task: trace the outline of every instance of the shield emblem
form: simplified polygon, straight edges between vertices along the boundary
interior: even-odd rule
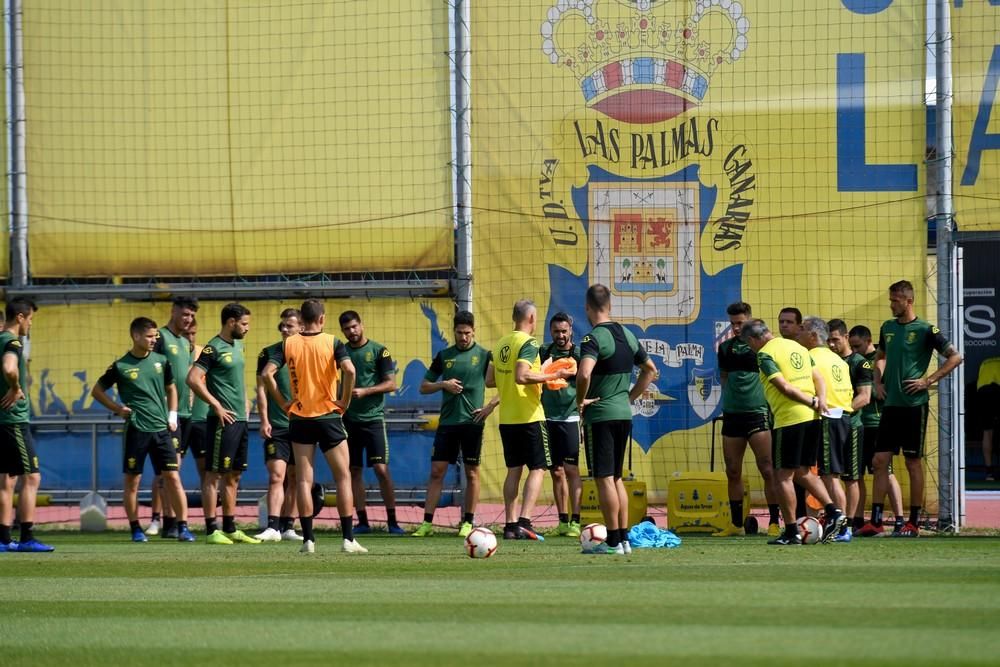
[[[701,418],[708,419],[717,408],[721,395],[721,388],[715,377],[715,372],[713,368],[696,367],[692,369],[690,381],[688,385],[688,396],[692,410]]]

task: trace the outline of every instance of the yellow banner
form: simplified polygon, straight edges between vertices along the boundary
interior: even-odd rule
[[[1000,231],[1000,137],[1000,98],[997,93],[1000,85],[1000,5],[982,0],[955,1],[951,11],[953,43],[953,130],[955,156],[953,178],[954,205],[958,229],[962,231]]]
[[[794,305],[804,312],[877,328],[888,316],[886,286],[899,279],[923,282],[926,231],[923,216],[925,4],[918,0],[824,0],[807,4],[793,0],[590,0],[546,3],[491,0],[474,5],[475,210],[475,296],[484,345],[509,329],[511,304],[518,298],[533,297],[546,319],[559,310],[574,315],[577,340],[589,329],[582,304],[587,285],[600,281],[613,289],[613,316],[630,327],[657,364],[659,378],[633,409],[633,470],[650,485],[652,499],[661,499],[673,471],[708,469],[712,420],[721,413],[716,349],[731,333],[724,309],[728,303],[745,300],[774,327],[779,308]],[[498,460],[484,471],[484,488],[496,495],[503,470]],[[721,471],[721,438],[716,445],[716,469]],[[548,339],[544,322],[535,336]]]
[[[152,4],[135,0],[90,2],[84,12],[61,1],[26,2],[24,14],[24,54],[27,97],[31,267],[34,276],[165,276],[409,270],[452,266],[450,136],[447,4],[423,0],[405,6],[335,2],[285,2],[279,10],[269,4],[182,0]]]
[[[90,390],[109,365],[130,349],[129,323],[137,316],[150,317],[161,327],[169,320],[170,304],[139,304],[44,306],[35,316],[30,338],[29,393],[34,415],[67,415],[106,414],[106,410],[90,398]],[[337,319],[341,311],[354,310],[361,314],[368,337],[386,345],[397,366],[397,392],[388,398],[390,407],[411,409],[431,400],[435,408],[440,399],[421,397],[418,392],[419,384],[436,351],[444,347],[443,332],[450,332],[453,303],[447,299],[419,302],[386,299],[373,301],[327,300],[327,330],[343,340]],[[277,329],[280,311],[289,307],[299,307],[301,300],[282,302],[272,301],[244,303],[251,311],[251,328],[245,340],[247,387],[253,400],[257,356],[264,347],[281,339]],[[197,314],[198,326],[197,344],[203,345],[219,332],[222,302],[202,302]]]

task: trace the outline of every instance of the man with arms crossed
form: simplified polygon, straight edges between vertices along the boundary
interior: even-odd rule
[[[826,389],[821,374],[814,368],[808,351],[794,340],[775,337],[762,320],[754,319],[744,325],[742,335],[748,344],[757,354],[761,381],[774,418],[773,454],[776,471],[775,481],[785,525],[782,535],[768,542],[778,546],[802,544],[795,520],[795,483],[801,485],[825,505],[824,539],[832,539],[846,521],[841,510],[833,504],[823,483],[809,470],[816,464],[821,435],[819,414],[827,410],[825,395]]]
[[[297,492],[294,461],[289,433],[289,423],[285,407],[291,399],[290,379],[287,366],[283,366],[275,375],[277,394],[269,398],[264,380],[260,376],[267,362],[287,338],[299,332],[301,317],[298,309],[286,308],[281,313],[278,328],[283,340],[264,348],[258,356],[256,389],[257,393],[257,406],[261,421],[260,431],[264,441],[264,456],[269,476],[267,500],[268,511],[266,528],[254,537],[263,541],[280,541],[284,539],[302,542],[302,537],[295,533],[292,527]],[[286,485],[290,492],[286,494]]]
[[[533,337],[536,328],[537,312],[534,303],[529,300],[520,300],[514,304],[513,313],[514,330],[499,340],[492,352],[493,362],[487,370],[487,387],[497,387],[500,404],[500,432],[507,472],[503,487],[505,510],[504,539],[545,539],[532,528],[531,517],[541,487],[544,471],[552,465],[545,423],[545,415],[541,403],[541,384],[548,380],[571,377],[566,368],[552,374],[541,374],[538,343]],[[528,469],[519,514],[517,499],[523,467]]]
[[[194,320],[199,307],[197,297],[180,296],[173,299],[170,318],[166,326],[159,329],[159,336],[153,351],[167,357],[175,379],[186,379],[192,363],[192,346],[184,335]],[[151,536],[161,533],[164,539],[177,539],[178,533],[170,502],[162,503],[161,496],[164,485],[161,474],[157,473],[152,484],[152,518],[145,534]],[[189,444],[191,416],[191,394],[186,382],[175,383],[178,400],[177,410],[179,421],[177,430],[173,431],[172,438],[177,450],[179,471]],[[159,521],[162,506],[162,527]]]
[[[484,406],[486,374],[492,359],[490,351],[475,342],[474,316],[470,311],[459,311],[454,318],[454,331],[455,344],[439,352],[435,357],[420,386],[422,395],[442,391],[442,402],[439,423],[434,440],[423,522],[413,533],[416,538],[434,534],[433,519],[449,464],[455,464],[461,452],[466,481],[464,513],[457,536],[465,538],[471,533],[480,490],[479,469],[485,420],[499,402],[496,397]]]
[[[580,442],[580,418],[576,406],[575,377],[571,377],[566,387],[554,391],[543,385],[542,400],[553,463],[550,469],[553,493],[557,509],[559,522],[553,534],[574,537],[580,536],[580,511],[582,486],[578,462]],[[549,329],[553,341],[540,352],[543,365],[548,359],[572,358],[579,364],[580,358],[580,349],[572,340],[572,317],[563,312],[558,312],[551,319]]]
[[[37,307],[33,302],[23,298],[15,298],[6,303],[4,328],[0,334],[0,352],[6,391],[0,399],[0,552],[52,552],[55,548],[35,540],[33,532],[33,520],[40,477],[38,458],[34,449],[29,426],[30,404],[25,392],[27,381],[26,360],[21,340],[29,334]],[[14,487],[19,476],[23,478],[19,497],[20,541],[16,542],[11,539]]]
[[[301,553],[315,553],[312,489],[314,478],[313,458],[318,444],[333,473],[337,489],[337,506],[343,534],[342,551],[346,553],[368,553],[354,538],[353,523],[353,498],[347,438],[343,427],[342,416],[350,404],[355,380],[355,370],[345,345],[332,335],[323,332],[325,324],[325,308],[322,302],[310,298],[301,305],[302,333],[287,338],[279,349],[274,349],[261,374],[270,395],[274,396],[277,390],[274,376],[278,369],[287,364],[289,368],[292,399],[284,408],[289,415],[289,435],[292,442],[298,478],[298,504],[303,537]],[[340,380],[340,399],[334,397]]]
[[[184,542],[194,542],[195,538],[188,529],[186,497],[180,480],[178,455],[170,433],[178,430],[177,392],[172,367],[168,358],[154,350],[160,335],[153,320],[141,316],[132,321],[130,328],[132,349],[112,364],[94,386],[91,393],[95,400],[115,414],[126,420],[123,438],[123,464],[124,480],[123,503],[129,522],[133,542],[147,542],[147,538],[140,527],[138,513],[138,491],[146,456],[150,456],[154,470],[163,482],[164,499],[174,510],[177,539]],[[124,405],[120,405],[108,396],[107,392],[114,384]]]
[[[222,309],[220,317],[222,326],[220,332],[206,344],[187,376],[187,383],[195,395],[207,403],[211,410],[206,422],[206,430],[209,438],[205,477],[202,486],[202,504],[205,515],[206,535],[208,544],[229,545],[238,542],[259,545],[260,541],[236,528],[235,520],[237,493],[240,476],[247,467],[247,452],[248,436],[247,415],[248,409],[244,376],[245,360],[243,339],[250,329],[250,310],[238,303],[230,303]],[[220,479],[222,484],[223,531],[217,530],[216,503]]]
[[[751,305],[738,301],[728,306],[727,313],[734,336],[721,344],[718,351],[718,362],[722,386],[722,404],[723,416],[722,435],[732,524],[712,535],[720,537],[744,534],[743,522],[744,508],[743,458],[748,444],[754,453],[757,466],[762,478],[769,511],[768,537],[780,536],[779,517],[780,510],[774,486],[774,467],[771,455],[771,427],[768,406],[760,380],[756,355],[741,337],[742,328],[752,315]]]
[[[930,386],[950,373],[962,362],[962,356],[934,325],[917,318],[914,309],[914,290],[911,283],[905,280],[894,283],[889,289],[889,301],[893,318],[883,323],[875,361],[874,379],[876,396],[885,401],[874,460],[875,475],[873,492],[875,499],[884,498],[888,485],[888,469],[892,456],[902,451],[910,478],[910,519],[897,534],[902,537],[917,537],[919,533],[917,526],[924,496],[924,480],[923,461]],[[924,378],[934,350],[946,359],[937,370]],[[881,525],[881,507],[876,508],[873,502],[872,524]]]
[[[340,327],[347,341],[347,349],[356,372],[356,381],[350,405],[343,419],[348,438],[354,502],[358,517],[355,533],[362,534],[371,532],[366,510],[366,491],[363,478],[364,465],[371,467],[377,479],[387,514],[387,532],[399,535],[406,533],[397,523],[394,486],[389,469],[389,447],[384,416],[385,394],[396,391],[395,371],[393,362],[387,347],[367,338],[360,315],[351,309],[342,313],[339,318]]]
[[[621,554],[632,553],[628,537],[628,497],[622,478],[625,452],[630,438],[632,421],[631,402],[639,398],[656,375],[655,365],[633,334],[611,318],[611,293],[605,285],[593,284],[586,291],[585,309],[588,320],[594,329],[581,340],[581,360],[578,367],[576,403],[582,415],[588,468],[596,483],[599,500],[608,535],[607,541],[599,547],[602,553]],[[639,367],[639,376],[634,386],[629,390],[633,367]]]

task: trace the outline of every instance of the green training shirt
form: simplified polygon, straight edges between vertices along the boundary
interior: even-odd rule
[[[913,394],[907,394],[904,389],[903,381],[922,378],[927,371],[933,351],[943,354],[951,345],[937,327],[916,317],[913,321],[903,324],[893,320],[886,321],[881,327],[878,347],[885,353],[885,370],[882,378],[886,389],[885,406],[912,407],[924,405],[929,402],[929,394],[926,390]]]
[[[873,376],[873,364],[863,356],[857,353],[853,353],[843,359],[850,369],[850,377],[855,396],[859,389],[864,386],[872,387],[872,398],[874,401]],[[855,427],[864,425],[863,409],[853,411],[851,415],[851,424]]]
[[[632,419],[631,405],[628,396],[633,367],[644,364],[648,356],[633,334],[617,322],[605,322],[596,326],[580,343],[581,359],[591,358],[596,361],[586,398],[601,398],[597,402],[590,404],[583,413],[584,422],[588,424],[604,421]]]
[[[285,429],[289,427],[288,415],[269,393],[267,399],[267,417],[273,428]],[[274,375],[275,381],[279,392],[286,400],[290,400],[292,396],[289,371],[287,365],[281,365]],[[283,340],[262,349],[258,357],[257,368],[258,377],[272,356],[276,356],[279,349],[283,349]]]
[[[130,351],[110,365],[96,383],[105,391],[117,384],[119,395],[123,403],[133,411],[129,419],[129,425],[140,432],[157,433],[168,429],[168,408],[166,394],[166,387],[174,384],[174,378],[170,362],[165,355],[155,352],[151,352],[143,358],[136,357]]]
[[[561,390],[550,390],[543,383],[541,401],[547,420],[560,421],[576,421],[579,417],[576,402],[575,376],[567,380],[568,385]],[[571,357],[579,363],[581,358],[580,347],[574,344],[569,350],[559,349],[554,342],[541,350],[541,360],[543,364],[550,358],[557,359]]]
[[[159,335],[153,351],[165,356],[170,363],[174,376],[183,379],[177,384],[178,402],[178,416],[182,418],[189,418],[191,414],[191,408],[190,389],[184,381],[191,366],[193,347],[189,340],[181,336],[175,336],[168,327],[163,327],[157,331]]]
[[[440,419],[439,424],[446,425],[470,424],[474,422],[474,411],[483,407],[485,396],[485,379],[488,366],[492,359],[491,352],[476,342],[466,350],[460,350],[455,344],[440,351],[434,358],[424,377],[428,382],[433,382],[457,379],[462,383],[463,391],[457,395],[442,390]]]
[[[19,384],[25,396],[16,403],[11,409],[7,410],[0,408],[0,424],[24,424],[29,422],[30,410],[30,403],[27,397],[27,379],[26,360],[23,353],[23,346],[19,338],[5,329],[0,334],[0,355],[15,354],[18,360]]]
[[[865,406],[861,412],[862,425],[867,428],[875,428],[879,427],[884,401],[876,398],[873,385],[872,394],[872,398],[868,405]],[[863,355],[870,365],[870,369],[873,375],[874,369],[874,362],[877,351],[873,351],[869,354]]]
[[[720,345],[717,356],[720,373],[726,373],[726,379],[722,389],[722,408],[724,414],[749,413],[768,413],[768,405],[760,378],[756,353],[738,336],[725,341]]]
[[[365,388],[372,387],[394,376],[394,366],[390,353],[386,347],[372,340],[368,340],[365,344],[356,349],[347,343],[346,348],[356,370],[355,388]],[[385,393],[381,393],[352,399],[345,416],[355,421],[364,422],[381,421],[384,417]]]
[[[246,406],[244,342],[236,339],[230,344],[216,335],[205,346],[195,364],[202,368],[206,374],[206,386],[209,392],[226,409],[234,413],[237,421],[247,421]]]

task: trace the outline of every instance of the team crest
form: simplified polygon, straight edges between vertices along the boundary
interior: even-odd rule
[[[478,355],[473,355],[471,358],[471,364],[472,366],[476,366],[478,365],[480,360]]]
[[[541,20],[541,68],[556,67],[579,86],[574,108],[566,108],[554,126],[538,130],[550,135],[540,157],[538,215],[551,246],[549,316],[563,310],[585,324],[582,295],[589,284],[602,283],[611,290],[614,319],[629,329],[656,364],[659,375],[651,389],[633,404],[633,438],[646,451],[664,434],[700,427],[718,413],[721,396],[716,357],[722,331],[716,323],[728,304],[740,300],[746,229],[751,223],[757,195],[753,148],[726,126],[726,119],[703,110],[716,80],[739,86],[738,62],[749,47],[751,21],[738,0],[583,0],[555,3]]]
[[[456,360],[452,359],[448,359],[445,363],[445,368],[447,369],[451,369],[454,365]]]
[[[369,363],[373,360],[373,356],[372,352],[369,350],[365,352],[364,360],[365,362],[369,362]]]
[[[171,354],[173,355],[177,355],[179,351],[178,345],[174,344],[170,344],[168,347]]]
[[[224,457],[223,462],[223,467],[228,469],[231,465],[231,458],[229,457]]]
[[[916,339],[917,335],[917,331],[909,331],[906,338],[906,342],[908,345],[914,343]]]
[[[227,352],[223,354],[221,359],[223,363],[228,365],[233,363],[233,353]]]
[[[128,467],[130,469],[134,469],[136,466],[137,460],[133,457],[129,457],[127,461]]]
[[[154,362],[154,366],[155,370],[158,374],[163,372],[162,371],[162,364],[159,362]]]
[[[140,372],[138,368],[127,368],[124,372],[125,376],[130,380],[134,381],[138,379]]]

